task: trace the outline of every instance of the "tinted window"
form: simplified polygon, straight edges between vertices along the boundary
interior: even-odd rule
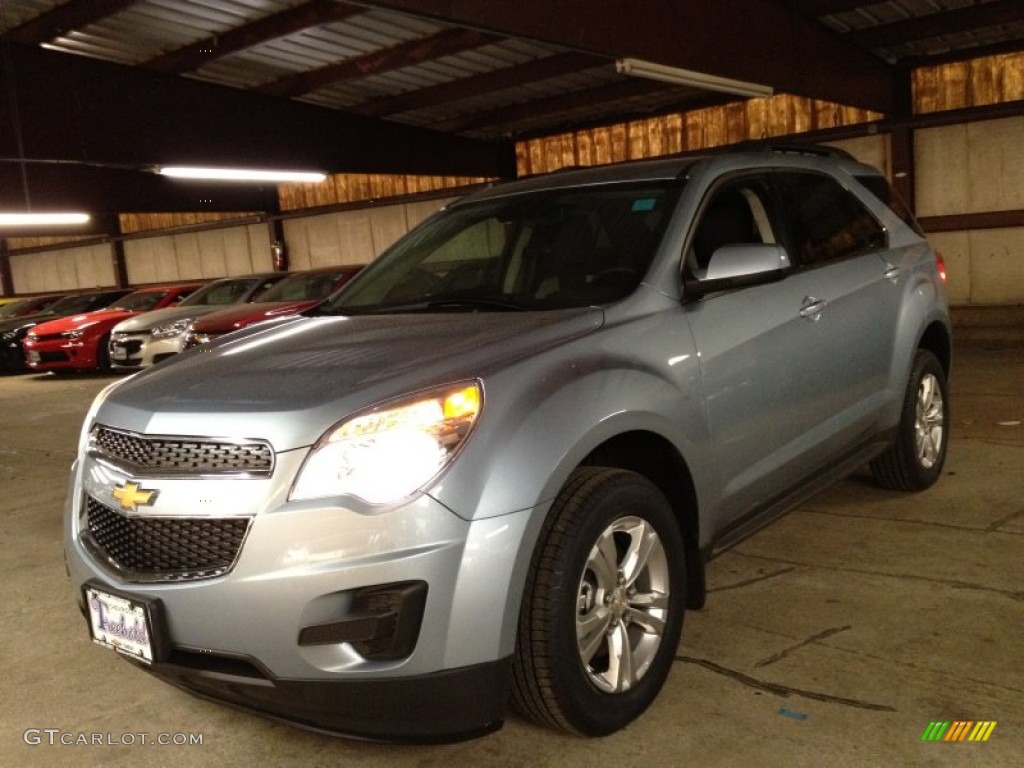
[[[887,236],[883,227],[853,194],[831,177],[812,173],[787,172],[778,174],[775,181],[788,214],[788,237],[791,255],[802,264],[815,264],[882,248],[887,245]]]
[[[923,232],[910,210],[884,177],[876,175],[858,176],[856,179],[884,203],[915,232],[923,237]]]
[[[231,304],[239,300],[250,287],[256,282],[256,278],[249,279],[225,280],[211,283],[197,290],[180,304],[182,306],[223,305]]]
[[[317,272],[293,274],[277,283],[258,298],[257,303],[284,301],[297,301],[319,299],[326,297],[333,289],[340,279],[341,271],[325,273]]]
[[[111,309],[119,309],[127,311],[140,312],[150,310],[167,295],[167,292],[154,291],[143,293],[141,292],[130,294],[119,300],[110,306]]]

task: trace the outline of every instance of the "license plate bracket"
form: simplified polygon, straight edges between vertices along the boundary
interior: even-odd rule
[[[122,592],[95,581],[89,581],[82,587],[86,610],[86,617],[93,642],[122,654],[134,660],[147,664],[166,660],[169,652],[169,640],[163,603],[158,599]]]

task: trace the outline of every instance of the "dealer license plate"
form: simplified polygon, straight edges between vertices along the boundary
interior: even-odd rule
[[[128,356],[126,348],[122,347],[113,347],[111,350],[111,355],[112,359],[117,360],[126,360]]]
[[[91,634],[94,642],[147,663],[153,663],[152,622],[147,605],[125,597],[113,595],[91,587],[85,587],[85,595],[88,609]]]

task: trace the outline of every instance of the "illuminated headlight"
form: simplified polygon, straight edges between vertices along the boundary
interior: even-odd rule
[[[332,427],[315,445],[299,473],[290,495],[293,500],[352,495],[372,504],[392,503],[408,497],[427,485],[452,460],[471,432],[482,407],[482,389],[477,382],[457,384],[389,403],[350,418]]]
[[[167,324],[156,326],[150,330],[150,336],[154,339],[161,339],[174,337],[185,334],[193,320],[192,318],[186,318]]]
[[[63,338],[74,340],[79,338],[83,336],[83,331],[75,329],[63,332],[59,335]]]

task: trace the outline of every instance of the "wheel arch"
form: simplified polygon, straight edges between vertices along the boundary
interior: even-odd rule
[[[925,330],[919,341],[918,348],[930,350],[939,361],[948,379],[950,373],[952,352],[951,338],[947,327],[941,322],[933,321]]]
[[[668,440],[656,433],[637,430],[617,434],[596,447],[580,462],[580,466],[614,467],[634,472],[645,477],[656,485],[666,496],[674,512],[684,539],[686,550],[687,586],[687,608],[702,608],[706,598],[705,568],[700,546],[700,526],[697,494],[690,470],[684,458]]]

